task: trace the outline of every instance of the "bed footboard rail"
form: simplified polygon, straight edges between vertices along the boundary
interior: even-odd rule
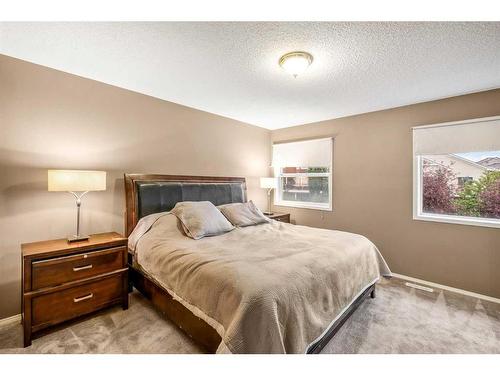
[[[372,284],[363,291],[349,307],[335,322],[323,335],[315,344],[309,347],[306,354],[319,354],[324,347],[328,343],[344,324],[348,319],[361,304],[369,294],[371,298],[375,298],[375,284]]]

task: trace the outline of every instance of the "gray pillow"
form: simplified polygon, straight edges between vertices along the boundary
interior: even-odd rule
[[[245,203],[234,203],[218,206],[219,209],[228,220],[234,225],[240,227],[242,227],[271,222],[255,205],[252,201]]]
[[[234,227],[211,202],[207,201],[193,202],[186,201],[184,202],[178,202],[170,213],[175,215],[181,222],[185,231],[186,235],[194,239],[199,239],[208,236],[214,236],[219,235],[234,229]]]

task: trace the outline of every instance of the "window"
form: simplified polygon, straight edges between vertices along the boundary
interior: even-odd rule
[[[457,176],[457,188],[459,191],[463,190],[464,186],[469,182],[474,180],[474,178],[470,176]]]
[[[333,142],[331,138],[277,144],[273,145],[273,164],[275,175],[278,180],[277,189],[275,196],[275,205],[326,210],[332,210],[331,188],[332,180],[332,160]]]
[[[500,117],[489,118],[418,127],[413,128],[414,177],[414,219],[500,228]]]

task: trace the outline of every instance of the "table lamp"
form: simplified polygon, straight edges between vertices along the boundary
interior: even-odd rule
[[[68,242],[88,240],[89,236],[80,234],[80,214],[81,198],[90,191],[102,191],[106,190],[106,171],[70,170],[48,170],[48,191],[60,192],[61,191],[68,192],[76,198],[77,212],[77,220],[76,235],[68,237]]]
[[[266,215],[272,215],[273,213],[271,210],[271,191],[277,187],[277,182],[276,178],[272,177],[261,177],[260,180],[260,187],[268,189],[267,193],[268,197],[268,211],[263,213]]]

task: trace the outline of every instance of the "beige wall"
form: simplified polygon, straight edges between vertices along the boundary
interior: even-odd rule
[[[496,229],[416,221],[412,221],[412,160],[411,127],[416,125],[500,115],[500,90],[486,92],[269,132],[249,125],[0,55],[0,318],[18,313],[20,297],[20,243],[66,236],[74,231],[74,200],[69,194],[46,192],[46,169],[51,168],[100,169],[108,171],[108,187],[106,192],[90,193],[83,201],[83,229],[89,232],[114,230],[123,231],[123,172],[134,172],[242,176],[247,177],[250,198],[265,208],[266,195],[258,186],[258,177],[269,174],[270,137],[277,141],[335,135],[334,166],[333,212],[276,207],[276,210],[289,211],[296,223],[363,233],[374,241],[386,258],[392,271],[493,296],[500,298],[500,230]]]
[[[500,229],[418,221],[412,220],[412,126],[500,115],[500,89],[490,91],[322,122],[272,131],[273,142],[335,135],[333,171],[333,212],[275,207],[275,211],[291,211],[293,220],[300,224],[351,231],[365,235],[378,246],[394,272],[500,298]]]
[[[95,169],[108,171],[107,192],[89,193],[82,202],[83,229],[89,233],[115,230],[123,233],[124,194],[122,177],[124,172],[142,172],[196,175],[247,176],[249,197],[262,207],[266,206],[266,194],[259,186],[257,177],[269,174],[270,146],[270,132],[264,129],[100,83],[0,55],[0,319],[18,313],[20,309],[20,243],[62,237],[75,231],[75,212],[74,199],[68,194],[47,192],[47,168]]]

